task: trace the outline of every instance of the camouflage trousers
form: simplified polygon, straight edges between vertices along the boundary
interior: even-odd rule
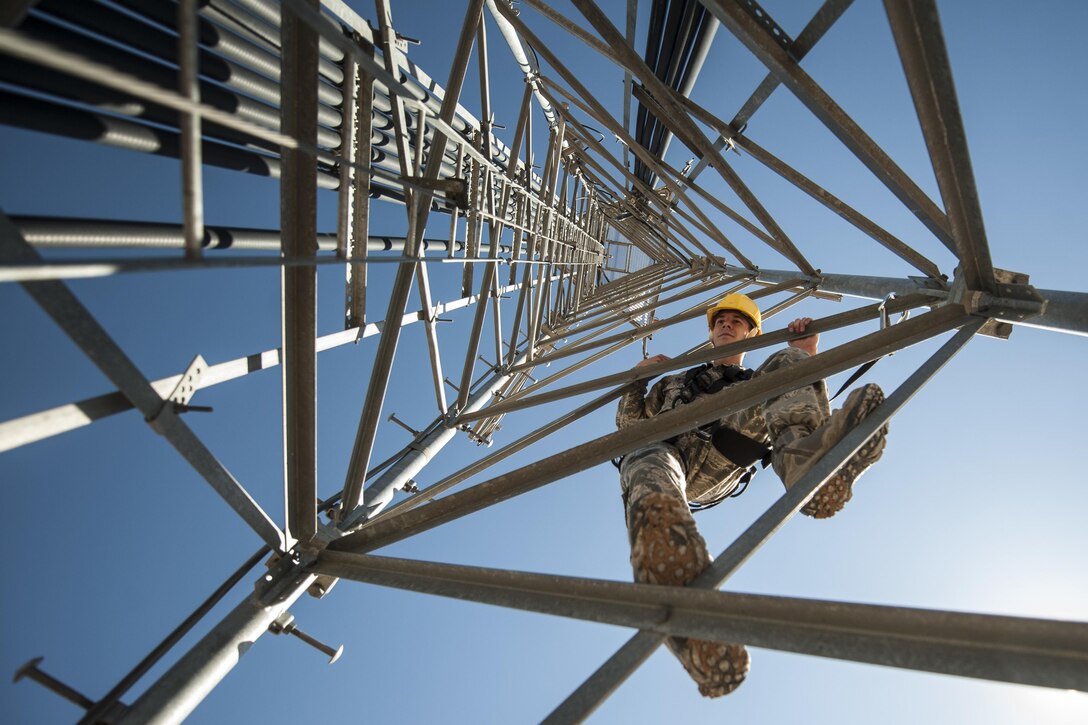
[[[684,434],[668,442],[657,442],[631,453],[621,463],[620,474],[634,577],[640,583],[685,587],[710,565],[712,560],[687,504],[689,495],[695,500],[731,491],[742,471],[720,453],[714,454],[728,465],[705,468],[708,452],[694,447],[713,445],[700,436]],[[818,459],[884,400],[878,385],[866,385],[852,392],[841,409],[832,415],[824,381],[819,381],[725,416],[720,423],[751,438],[771,442],[773,468],[787,488],[795,484],[813,461]],[[746,648],[739,644],[670,637],[665,642],[706,697],[717,697],[733,691],[744,681],[751,664]],[[852,482],[881,456],[887,431],[886,425],[856,451],[801,510],[814,518],[832,517],[850,499]],[[774,354],[755,372],[754,377],[781,369],[809,356],[803,350],[787,348]]]
[[[825,382],[821,380],[728,415],[721,421],[728,427],[756,440],[768,440],[773,448],[772,459],[774,470],[784,482],[792,478],[798,464],[803,462],[785,453],[786,447],[792,442],[813,432],[829,418],[831,411]],[[684,461],[692,458],[670,443],[658,442],[625,456],[620,470],[622,491],[628,509],[633,501],[651,492],[668,494],[687,502],[689,493],[697,500],[704,491],[710,490],[714,482],[702,480],[698,473],[684,470]],[[753,378],[781,369],[808,357],[808,352],[788,347],[774,353],[756,371]],[[688,492],[688,481],[693,481],[697,490]],[[682,445],[693,437],[680,437],[677,443]],[[628,510],[628,526],[630,531],[631,520]]]

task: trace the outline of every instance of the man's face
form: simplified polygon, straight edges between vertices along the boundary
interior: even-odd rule
[[[749,337],[752,331],[752,327],[747,318],[743,315],[737,312],[729,310],[725,310],[715,314],[711,335],[712,344],[716,347],[732,343]]]

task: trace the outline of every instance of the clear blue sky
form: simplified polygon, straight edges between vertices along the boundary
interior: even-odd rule
[[[1008,341],[976,339],[895,419],[886,457],[862,480],[852,503],[835,520],[793,520],[726,584],[729,591],[1088,621],[1086,491],[1081,452],[1085,338],[1019,327]],[[132,412],[0,455],[4,491],[0,672],[43,654],[45,670],[93,698],[103,694],[259,545],[256,538],[172,449]],[[343,582],[322,602],[304,598],[293,609],[302,630],[347,650],[334,667],[296,640],[265,636],[193,715],[193,723],[314,721],[502,723],[539,721],[632,634],[627,630]],[[1028,273],[1039,288],[1085,291],[1088,149],[1083,140],[1088,64],[1080,47],[1088,6],[1069,0],[1027,13],[1019,2],[939,2],[995,266]],[[750,680],[728,699],[704,701],[671,656],[660,650],[594,716],[593,722],[883,722],[1082,723],[1088,721],[1087,695],[917,673],[754,649]],[[280,339],[278,270],[127,275],[70,283],[77,294],[150,379],[177,373],[199,352],[212,364],[276,347]],[[615,469],[599,467],[381,551],[392,556],[628,581],[630,577]],[[6,213],[171,221],[180,219],[178,162],[0,127],[0,205]],[[939,198],[881,3],[859,0],[804,61],[804,67],[933,198]],[[107,392],[112,386],[17,286],[1,285],[0,421]],[[748,134],[952,272],[951,256],[784,90],[779,88],[749,124]],[[200,392],[192,402],[216,408],[186,420],[274,519],[283,519],[278,368]],[[914,271],[745,157],[729,158],[813,264],[826,272],[907,275]],[[324,497],[341,488],[377,341],[372,338],[319,356],[319,491]],[[278,227],[278,184],[208,168],[206,221],[227,226]],[[433,0],[394,6],[395,27],[424,42],[409,51],[418,64],[444,85],[463,4]],[[722,29],[692,98],[730,119],[765,73]],[[423,330],[412,326],[401,337],[388,411],[419,428],[435,416]],[[616,115],[621,113],[622,73],[521,5],[523,13]],[[782,492],[779,482],[765,471],[744,496],[699,516],[712,552],[721,551]],[[0,684],[0,711],[7,722],[74,722],[79,710],[31,683]],[[492,105],[508,141],[523,87],[498,34],[490,32]],[[612,431],[612,410],[606,408],[503,464],[504,471]],[[319,273],[319,333],[340,329],[343,272],[324,266]],[[936,349],[931,341],[881,362],[867,377],[891,390]],[[480,448],[458,439],[419,478],[426,486],[481,454]],[[441,329],[447,370],[459,373],[470,309]],[[654,337],[649,351],[676,355],[706,334],[697,321]],[[795,36],[820,3],[766,1],[764,7]],[[722,227],[761,267],[786,268],[786,261],[722,219]],[[503,446],[565,406],[505,419],[495,446]],[[370,319],[383,319],[391,269],[374,267]],[[434,265],[430,271],[437,298],[454,299],[460,268]],[[376,204],[375,233],[404,233],[403,208]],[[588,369],[586,378],[629,368],[640,356],[636,346]],[[380,432],[375,461],[407,444],[407,433],[391,425]],[[321,193],[320,228],[334,230],[335,194]],[[794,308],[815,318],[847,306],[815,301]],[[210,616],[214,623],[246,592],[247,582]],[[470,76],[463,105],[478,110],[476,76]],[[700,180],[728,201],[729,193],[707,171]],[[668,161],[682,167],[687,151],[674,142]],[[623,1],[604,5],[621,28]],[[370,3],[352,2],[365,17],[374,17]],[[828,334],[823,349],[848,338]]]

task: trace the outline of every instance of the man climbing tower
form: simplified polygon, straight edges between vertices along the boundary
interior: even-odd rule
[[[684,587],[712,562],[704,540],[698,532],[688,504],[713,504],[734,493],[752,464],[770,453],[773,468],[788,489],[800,479],[809,462],[817,460],[883,401],[882,389],[870,383],[850,393],[841,409],[831,413],[825,384],[822,380],[728,415],[713,423],[631,452],[620,462],[620,477],[636,582]],[[783,368],[817,353],[819,335],[815,334],[792,340],[785,349],[775,352],[755,372],[742,367],[743,353],[726,356],[680,374],[663,377],[646,395],[646,380],[633,383],[618,403],[617,425],[620,429],[712,394],[727,386]],[[731,693],[744,679],[751,663],[744,645],[669,637],[667,644],[707,698]],[[835,515],[851,497],[853,482],[882,455],[888,426],[883,426],[822,486],[801,512],[819,519]],[[756,304],[744,294],[728,294],[706,311],[711,343],[717,348],[761,334],[761,314]],[[799,317],[787,326],[793,333],[804,333],[813,320]],[[637,367],[670,359],[659,354],[640,362]]]

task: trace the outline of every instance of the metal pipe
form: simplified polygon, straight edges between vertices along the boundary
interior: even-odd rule
[[[315,574],[302,572],[286,558],[283,563],[259,582],[257,590],[244,599],[134,702],[130,709],[118,720],[119,725],[131,725],[137,723],[181,723],[233,668],[261,635],[267,633],[270,625],[298,599],[316,578]]]
[[[388,505],[396,492],[416,476],[437,453],[456,436],[459,427],[449,423],[436,428],[416,444],[411,451],[394,464],[365,490],[362,505],[344,519],[339,528],[347,530],[374,517]],[[464,409],[466,413],[477,411],[492,399],[494,395],[511,377],[510,373],[496,372],[487,383],[467,398]],[[468,383],[461,390],[468,393]],[[524,352],[518,359],[525,360]]]
[[[200,259],[204,234],[204,220],[201,148],[201,119],[199,113],[185,112],[180,115],[181,158],[182,168],[182,200],[186,257],[190,259]],[[179,0],[177,11],[179,74],[179,94],[194,104],[200,104],[197,63],[196,0]]]
[[[923,295],[914,295],[876,304],[826,317],[810,323],[805,334],[791,332],[787,329],[767,333],[718,348],[709,347],[661,362],[588,380],[560,389],[529,397],[521,396],[497,402],[479,414],[463,416],[460,421],[468,422],[487,414],[506,413],[614,386],[625,387],[633,382],[649,379],[721,358],[769,347],[803,337],[807,334],[818,334],[879,318],[882,313],[887,314],[913,309],[927,303]],[[810,294],[812,290],[805,290],[779,305],[764,312],[762,317],[767,320],[782,308],[799,301]],[[540,388],[547,382],[561,376],[557,374],[535,385],[532,389]],[[618,346],[634,342],[638,337],[619,342]]]
[[[177,132],[99,114],[37,98],[32,98],[0,89],[0,123],[80,139],[93,141],[115,147],[175,158],[179,157],[180,138]],[[221,144],[205,138],[202,150],[204,164],[275,178],[280,177],[280,163],[278,159],[248,150]],[[324,171],[318,175],[321,188],[335,189],[338,183],[336,177]]]
[[[231,4],[243,9],[255,17],[260,18],[270,25],[277,28],[281,21],[280,9],[278,4],[269,0],[230,0]],[[322,57],[334,63],[339,63],[346,57],[342,50],[325,39],[321,39],[319,49]],[[363,36],[366,41],[371,42],[370,28],[363,22],[350,22],[348,18],[340,17],[341,21]],[[217,0],[216,5],[222,5]]]
[[[200,38],[204,47],[212,51],[218,56],[253,70],[274,81],[282,81],[281,57],[275,50],[267,49],[267,44],[258,44],[241,35],[229,30],[225,32],[206,18],[202,16],[199,20]],[[165,4],[154,0],[115,0],[133,13],[155,23],[169,26],[172,19]],[[317,76],[315,72],[318,95],[322,104],[332,109],[341,105],[343,100],[340,91],[328,83],[317,83]],[[129,44],[150,44],[154,38],[168,34],[156,32],[153,24],[145,25],[151,32],[144,31],[145,37],[137,39],[128,34],[117,37],[121,42]],[[339,84],[344,80],[340,68],[326,61],[323,65],[332,82]],[[204,8],[203,15],[208,13]]]
[[[304,257],[286,258],[281,257],[229,257],[195,260],[166,258],[136,259],[131,258],[87,260],[71,260],[52,262],[40,261],[19,261],[0,264],[0,282],[30,282],[65,279],[80,279],[110,276],[114,274],[153,271],[193,271],[197,270],[254,267],[301,268],[344,263],[341,259],[334,257]],[[394,257],[371,257],[369,263],[402,264],[406,263],[427,264],[494,264],[495,260],[488,258],[424,258],[398,256]],[[526,262],[525,264],[547,265],[547,262]],[[350,263],[364,264],[360,261]]]
[[[386,509],[372,521],[378,521],[393,517],[426,503],[455,485],[488,468],[500,461],[524,449],[570,423],[619,398],[619,393],[609,392],[563,415],[493,453],[469,465],[433,484],[412,497],[405,499]]]
[[[134,98],[124,93],[105,88],[94,82],[72,77],[18,60],[10,59],[0,66],[0,77],[11,86],[31,89],[92,105],[106,112],[122,112],[167,126],[177,126],[178,113],[163,106]],[[31,16],[18,29],[21,34],[64,49],[100,64],[125,71],[144,81],[166,88],[173,86],[177,80],[176,74],[165,66],[107,43],[98,41],[40,17]],[[209,105],[269,128],[279,129],[279,109],[247,95],[233,92],[222,85],[198,79],[199,97]],[[202,125],[205,135],[233,143],[279,153],[277,145],[210,123]],[[319,143],[326,148],[337,148],[338,135],[322,126],[319,130]]]
[[[580,353],[593,348],[611,344],[626,339],[637,340],[648,336],[659,329],[702,316],[707,308],[723,295],[741,289],[752,283],[749,279],[739,284],[702,301],[671,317],[648,323],[633,330],[583,344],[580,340],[552,353],[541,359],[541,362],[549,362]],[[753,299],[757,299],[804,285],[803,280],[797,278],[753,292],[748,296]],[[702,292],[712,286],[708,285],[697,288],[694,292]]]
[[[249,14],[244,15],[237,12],[237,6],[225,0],[206,0],[201,14],[211,22],[214,27],[226,29],[228,33],[238,35],[255,46],[266,49],[274,55],[280,52],[282,43],[280,29],[276,24],[268,24]],[[335,46],[323,39],[319,39],[318,71],[321,76],[336,86],[342,87],[345,80],[341,65],[344,54]]]
[[[270,549],[266,546],[261,548],[237,569],[204,601],[106,694],[91,706],[77,725],[97,725],[101,719],[140,678],[145,674],[213,608],[251,570],[265,557],[270,553]]]
[[[25,216],[11,216],[27,241],[36,248],[103,248],[184,249],[183,229],[176,224],[71,218],[56,218]],[[204,246],[211,250],[280,251],[282,242],[280,231],[273,229],[236,228],[206,225]],[[373,252],[386,251],[403,252],[405,237],[369,235],[366,250]],[[317,233],[315,237],[318,251],[335,251],[337,247],[337,236],[327,233]],[[444,238],[424,238],[421,243],[423,251],[447,250],[450,242]],[[508,246],[501,246],[500,251],[505,254],[514,251]],[[460,242],[455,242],[455,249],[462,250],[465,246]]]
[[[791,44],[790,55],[799,63],[854,1],[852,0],[825,0],[809,22]],[[743,129],[753,115],[779,85],[779,81],[773,73],[768,74],[738,112],[729,125],[733,129]],[[709,164],[708,158],[701,158],[687,176],[693,182]],[[729,140],[723,135],[718,138],[714,144],[714,148],[720,151]]]
[[[171,64],[177,63],[176,45],[169,33],[108,6],[100,4],[65,2],[61,0],[53,0],[47,4],[49,13],[75,25],[87,29]],[[279,73],[278,59],[266,57],[260,73],[202,48],[198,52],[198,66],[202,75],[278,107],[281,101],[277,83],[269,78],[274,71],[276,79]],[[324,102],[318,114],[325,126],[335,127],[340,125],[340,116],[331,106],[341,104],[340,94],[329,86],[325,86]],[[250,55],[245,63],[255,61],[254,56]],[[262,73],[267,68],[269,75]]]
[[[740,263],[747,264],[746,257],[735,248],[705,216],[700,208],[690,202],[683,190],[668,174],[661,173],[658,161],[630,137],[603,108],[574,75],[560,65],[556,66],[563,79],[576,91],[576,96],[544,78],[550,88],[565,96],[608,128],[633,152],[638,160],[655,170],[668,189],[687,205],[695,215],[704,220],[705,226],[713,232],[712,238],[736,257]],[[645,198],[655,203],[662,204],[662,211],[665,211],[662,200],[654,190],[646,186],[642,180],[629,171],[592,136],[584,135],[579,137],[599,155],[614,165],[634,187],[640,189]],[[545,49],[540,49],[540,53],[545,56],[550,64],[559,64],[558,60]],[[595,161],[586,156],[585,161],[592,166],[597,166]],[[705,248],[701,248],[703,255],[709,255]],[[530,33],[524,27],[521,32]]]
[[[664,120],[673,130],[695,144],[693,150],[710,159],[713,167],[763,226],[780,245],[784,254],[808,275],[816,272],[762,204],[713,147],[703,133],[679,106],[672,101],[675,91],[660,82],[623,38],[607,17],[592,0],[573,0],[575,5],[650,91],[666,112]]]
[[[444,377],[441,364],[441,359],[436,326],[437,316],[428,315],[424,321],[429,355],[438,411],[440,416],[445,416],[447,411],[447,405],[443,383]],[[431,294],[426,264],[419,264],[416,268],[416,282],[419,290],[421,309],[426,310],[432,309]]]

